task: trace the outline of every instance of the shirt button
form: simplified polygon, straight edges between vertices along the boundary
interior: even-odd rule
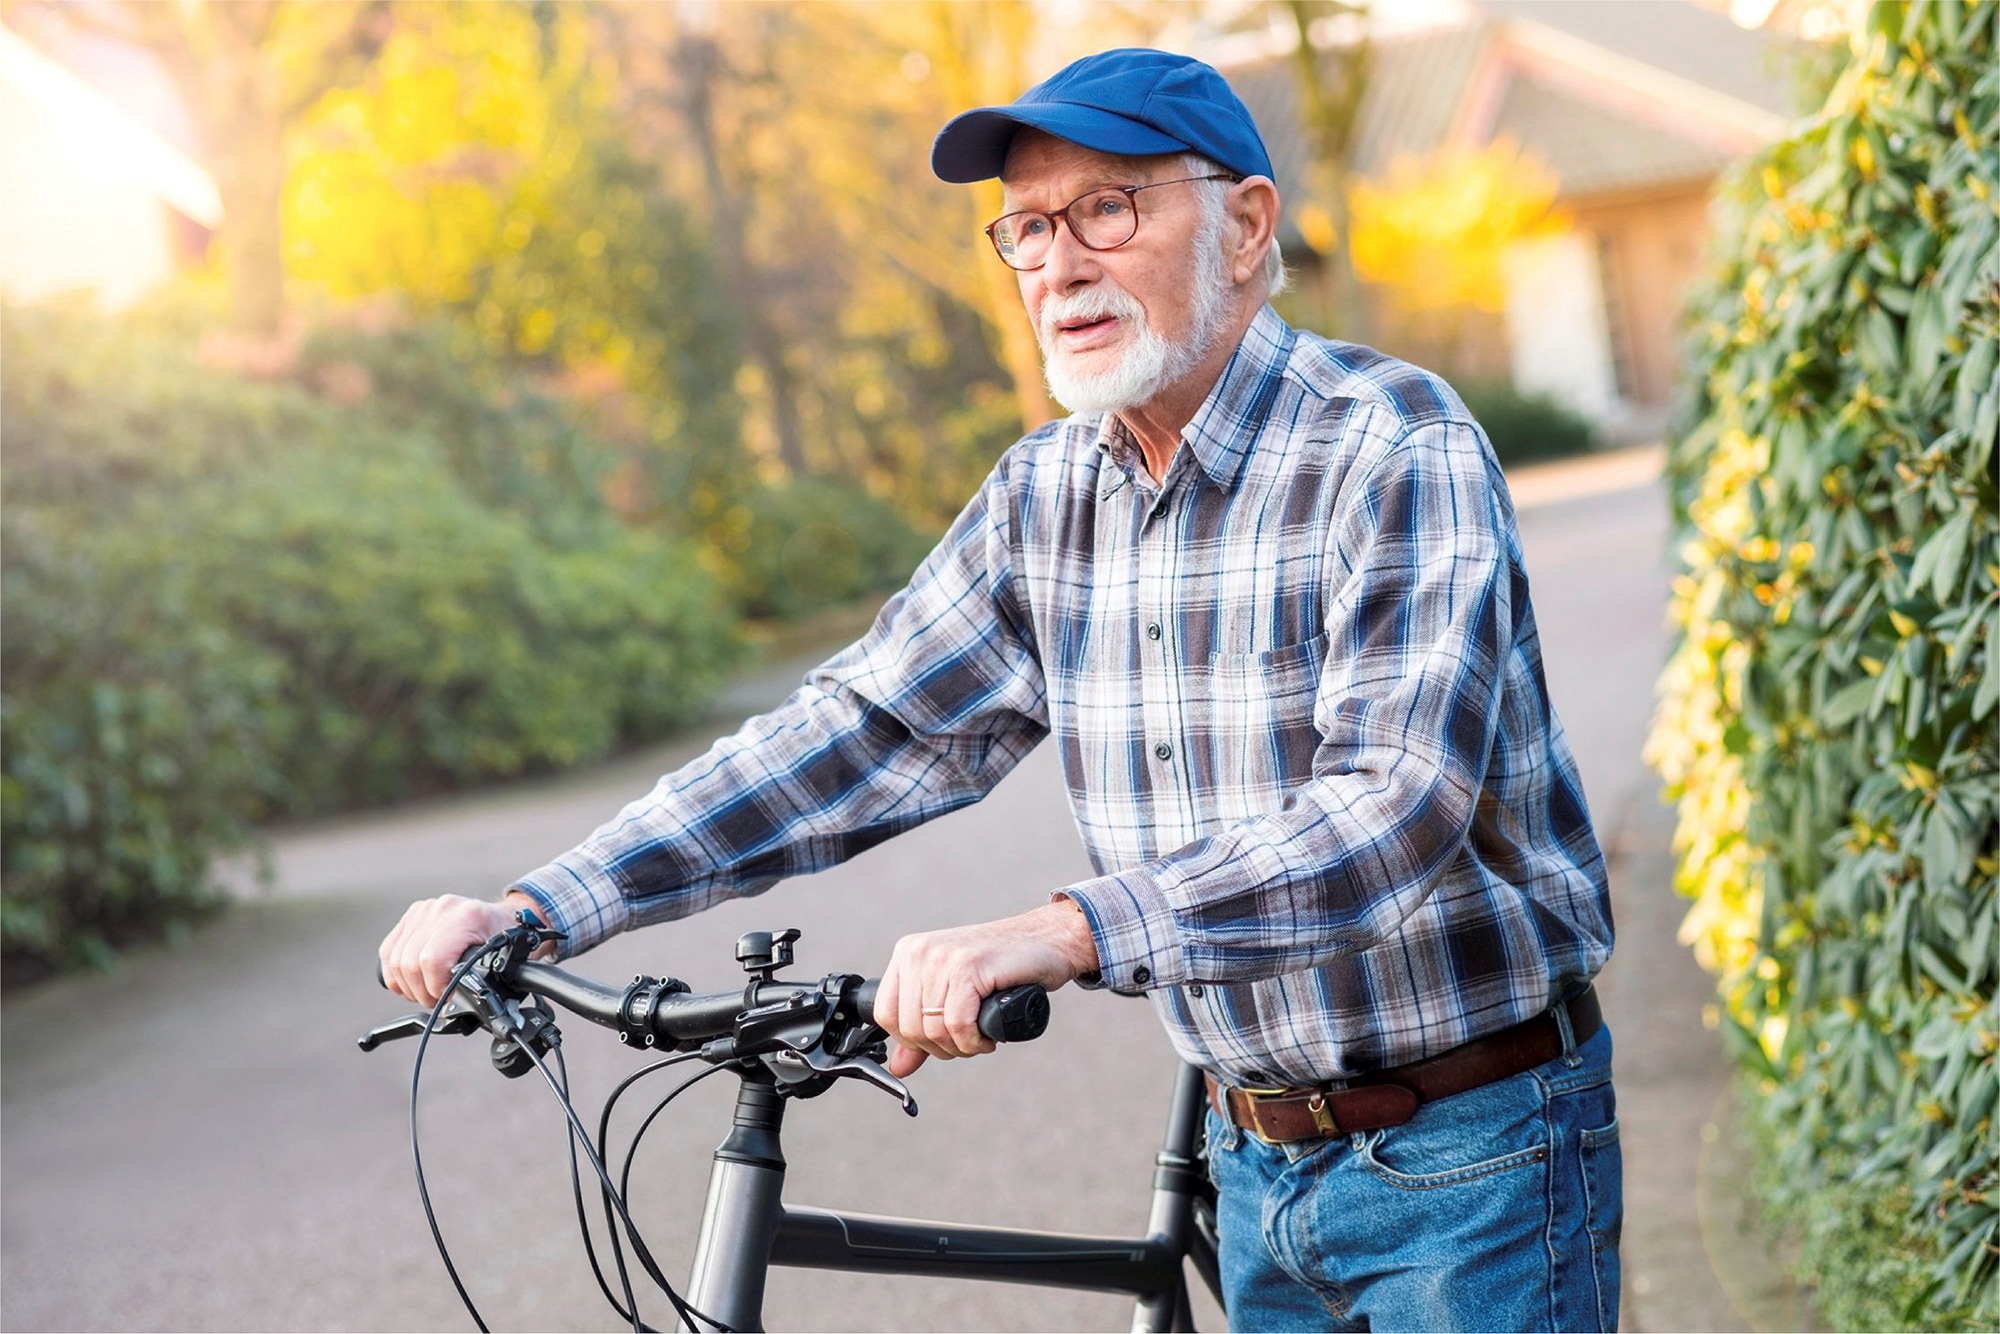
[[[1153,641],[1159,641],[1162,636],[1162,629],[1159,623],[1155,622],[1147,623],[1145,632],[1148,638]]]
[[[1143,985],[1150,981],[1152,975],[1148,967],[1141,965],[1135,968],[1132,975],[1134,985]]]
[[[1204,989],[1201,984],[1196,983],[1189,986],[1187,990],[1190,997],[1198,999],[1202,997],[1204,993]]]
[[[1155,746],[1154,751],[1156,758],[1163,762],[1172,759],[1172,747],[1166,743],[1162,742]]]

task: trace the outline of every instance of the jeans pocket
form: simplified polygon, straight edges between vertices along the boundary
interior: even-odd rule
[[[1374,1176],[1388,1184],[1407,1190],[1428,1190],[1469,1182],[1527,1165],[1544,1162],[1549,1157],[1545,1145],[1536,1145],[1440,1171],[1413,1172],[1400,1170],[1382,1159],[1382,1135],[1378,1132],[1365,1140],[1358,1158]]]
[[[1423,1105],[1408,1123],[1369,1133],[1359,1146],[1358,1159],[1378,1179],[1408,1191],[1454,1185],[1549,1160],[1550,1136],[1542,1087],[1531,1075],[1519,1075]]]
[[[1586,1220],[1592,1255],[1592,1270],[1596,1282],[1599,1329],[1614,1330],[1618,1327],[1621,1272],[1619,1249],[1622,1232],[1622,1155],[1616,1116],[1603,1128],[1580,1131],[1580,1158]]]

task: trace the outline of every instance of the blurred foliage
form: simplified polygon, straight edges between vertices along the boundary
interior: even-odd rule
[[[2000,780],[2000,516],[1996,516],[1996,421],[2000,421],[2000,68],[1993,49],[2000,4],[1879,5],[1865,10],[1846,65],[1820,113],[1749,166],[1718,229],[1718,269],[1696,306],[1700,402],[1693,427],[1675,446],[1672,467],[1687,535],[1673,609],[1683,636],[1667,670],[1649,754],[1679,803],[1679,887],[1696,900],[1682,935],[1719,978],[1725,1031],[1761,1088],[1759,1112],[1775,1145],[1778,1204],[1811,1238],[1805,1261],[1823,1308],[1868,1326],[1994,1328],[2000,1235],[1996,976],[2000,974]],[[1925,1280],[1887,1310],[1880,1276],[1923,1259]]]
[[[1911,1187],[1880,1175],[1856,1175],[1854,1158],[1837,1147],[1827,1149],[1820,1182],[1808,1193],[1788,1179],[1787,1143],[1782,1126],[1757,1112],[1764,1100],[1755,1076],[1741,1079],[1734,1093],[1749,1114],[1742,1119],[1752,1145],[1753,1179],[1747,1184],[1757,1197],[1759,1220],[1767,1237],[1774,1233],[1795,1241],[1800,1272],[1823,1276],[1812,1295],[1824,1327],[1839,1330],[1893,1330],[1919,1323],[1925,1328],[1981,1328],[1972,1310],[1936,1303],[1938,1254],[1934,1239],[1910,1233],[1902,1222],[1912,1207]]]
[[[8,622],[0,659],[5,734],[0,941],[11,958],[82,960],[212,902],[208,864],[265,816],[329,810],[580,761],[688,718],[734,656],[733,614],[686,541],[622,525],[601,498],[600,481],[615,455],[536,396],[484,397],[430,333],[404,332],[355,361],[323,349],[301,360],[301,375],[319,385],[261,384],[197,365],[186,341],[133,316],[116,325],[59,311],[0,311],[8,463],[0,557]]]
[[[1386,287],[1398,309],[1409,315],[1434,315],[1466,307],[1493,312],[1503,309],[1506,287],[1502,260],[1509,245],[1561,231],[1566,223],[1554,207],[1559,182],[1554,172],[1504,137],[1482,147],[1450,146],[1426,158],[1401,157],[1380,180],[1359,181],[1350,187],[1353,263],[1362,279]]]
[[[730,513],[723,524],[728,583],[746,615],[787,618],[901,585],[932,546],[932,540],[913,528],[893,507],[849,482],[830,477],[807,477],[757,490]]]
[[[1367,287],[1371,337],[1403,356],[1454,375],[1497,379],[1506,373],[1505,343],[1497,316],[1505,308],[1506,256],[1515,245],[1560,233],[1569,224],[1554,205],[1559,183],[1553,171],[1503,137],[1483,147],[1448,146],[1424,157],[1401,157],[1379,178],[1354,182],[1349,188],[1352,266]]]
[[[927,169],[923,145],[949,115],[979,101],[1010,100],[1024,83],[1017,68],[1028,7],[1009,1],[975,6],[925,2],[891,7],[841,3],[719,6],[695,14],[660,5],[618,5],[599,12],[606,45],[617,56],[624,121],[644,157],[660,161],[675,196],[700,202],[746,334],[736,385],[750,405],[743,444],[766,478],[822,473],[844,476],[891,500],[915,522],[941,530],[1021,428],[1024,412],[1046,413],[1039,363],[1011,273],[992,261],[979,225],[997,211],[998,183],[968,189],[938,182]]]
[[[1594,446],[1595,430],[1591,423],[1545,394],[1524,394],[1507,381],[1469,380],[1454,384],[1471,413],[1485,431],[1500,462],[1506,466],[1586,452]]]
[[[395,28],[363,81],[324,95],[302,119],[286,193],[287,252],[291,271],[338,300],[392,297],[416,313],[446,312],[487,357],[548,376],[549,388],[603,407],[597,429],[627,445],[629,471],[620,499],[626,511],[684,525],[693,496],[729,496],[749,482],[738,447],[743,409],[737,391],[737,315],[715,276],[714,250],[653,169],[634,156],[613,106],[616,77],[596,51],[582,7],[409,2],[395,7]]]
[[[491,354],[544,374],[553,390],[602,406],[596,430],[629,446],[621,508],[698,532],[732,509],[756,482],[819,474],[846,476],[923,525],[940,529],[1019,430],[1019,369],[1003,369],[1010,334],[1027,337],[1029,387],[1040,402],[1040,375],[1008,274],[992,284],[969,193],[930,178],[908,129],[949,115],[946,70],[1000,59],[965,26],[993,27],[1009,7],[910,6],[891,15],[861,4],[726,6],[699,13],[662,5],[512,6],[419,1],[395,6],[395,27],[363,80],[325,95],[302,118],[287,196],[287,247],[292,272],[337,300],[389,296],[418,311],[448,311]]]

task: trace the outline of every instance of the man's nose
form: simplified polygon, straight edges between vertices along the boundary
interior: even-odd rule
[[[1053,294],[1067,293],[1096,279],[1101,271],[1096,254],[1077,240],[1066,218],[1055,230],[1040,275],[1045,288]]]

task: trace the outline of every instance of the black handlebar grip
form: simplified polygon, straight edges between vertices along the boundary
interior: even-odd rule
[[[1045,1032],[1049,1021],[1050,1009],[1046,991],[1040,984],[1027,983],[992,994],[982,999],[978,1019],[979,1031],[992,1041],[1003,1043],[1034,1040]],[[853,1003],[862,1017],[872,1015],[878,981],[871,979],[860,984],[853,993]]]
[[[985,997],[981,1003],[978,1019],[979,1031],[990,1040],[1000,1043],[1029,1041],[1039,1037],[1046,1031],[1050,1016],[1050,1007],[1046,990],[1038,983],[1026,983]]]

